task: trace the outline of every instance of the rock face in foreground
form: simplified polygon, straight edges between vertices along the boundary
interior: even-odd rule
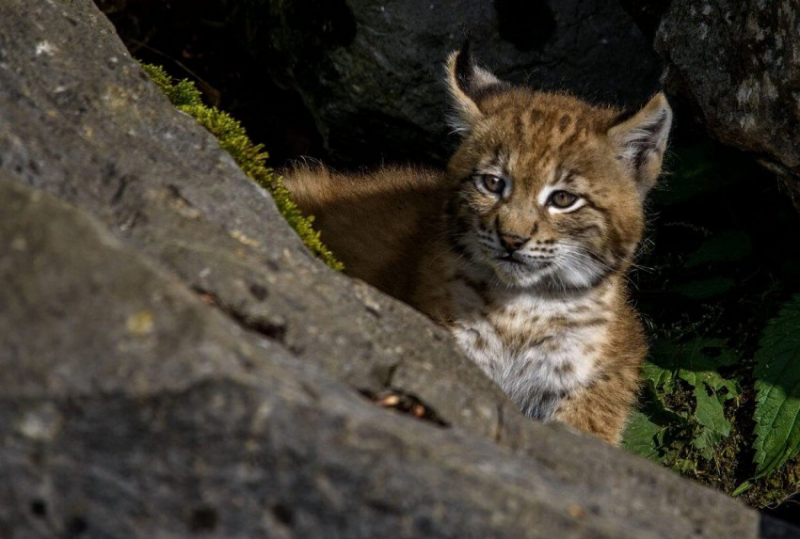
[[[374,162],[425,158],[440,162],[448,156],[449,130],[444,121],[449,105],[443,83],[443,66],[449,53],[460,48],[466,35],[470,38],[477,58],[503,78],[548,89],[568,90],[595,102],[637,105],[656,91],[660,69],[645,38],[618,3],[596,0],[529,1],[497,0],[458,0],[443,2],[392,0],[377,3],[366,0],[331,0],[320,7],[318,2],[307,0],[290,2],[251,0],[247,21],[248,28],[257,28],[251,48],[258,50],[279,82],[298,90],[320,127],[326,146],[335,157],[364,156]]]
[[[656,48],[668,65],[666,83],[669,91],[687,98],[699,114],[710,133],[724,143],[755,154],[765,165],[779,174],[800,212],[800,29],[800,4],[791,0],[710,0],[700,3],[689,0],[673,0],[662,18],[656,37]]]
[[[789,531],[724,496],[684,480],[648,462],[561,428],[525,420],[477,369],[458,355],[446,335],[418,314],[366,286],[332,272],[307,255],[272,203],[190,118],[175,111],[146,78],[90,1],[13,0],[0,4],[0,312],[0,538],[305,537],[778,537]],[[363,397],[387,390],[416,399],[440,419],[434,423],[383,409]]]

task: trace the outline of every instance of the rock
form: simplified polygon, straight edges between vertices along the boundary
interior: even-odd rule
[[[500,407],[507,404],[481,374],[457,353],[447,338],[423,316],[342,275],[328,272],[309,254],[278,213],[271,199],[243,174],[209,134],[187,116],[177,112],[149,81],[118,40],[99,42],[98,36],[115,36],[112,26],[89,4],[79,1],[66,16],[51,15],[48,1],[29,4],[0,5],[3,20],[20,20],[24,13],[33,20],[52,18],[50,33],[25,31],[25,25],[8,26],[0,52],[6,67],[0,71],[0,165],[30,185],[56,195],[100,218],[112,231],[182,277],[188,286],[247,328],[265,334],[300,358],[310,357],[360,390],[375,393],[390,385],[422,398],[451,424],[467,423],[493,437]],[[430,373],[434,362],[465,373],[460,382],[443,379],[426,381],[423,376],[406,373]],[[489,387],[494,394],[485,402],[468,396],[481,393]],[[445,398],[440,386],[456,389]]]
[[[636,105],[656,91],[659,70],[647,42],[624,11],[614,2],[568,0],[560,2],[538,0],[533,2],[460,0],[444,3],[398,0],[376,3],[363,0],[341,0],[326,2],[323,10],[310,0],[289,3],[272,1],[267,14],[262,0],[253,0],[245,16],[248,28],[256,28],[252,45],[280,83],[298,90],[316,119],[327,148],[336,160],[361,166],[386,160],[443,161],[449,155],[451,140],[445,121],[448,105],[443,79],[443,65],[449,53],[460,47],[466,34],[471,39],[477,57],[502,78],[548,89],[568,90],[596,102]]]
[[[656,36],[655,47],[667,64],[666,84],[669,92],[683,97],[689,101],[711,134],[724,143],[753,154],[766,166],[779,174],[796,207],[800,212],[800,63],[800,33],[797,26],[800,15],[800,7],[796,1],[728,0],[710,0],[700,3],[684,0],[673,0],[663,16]]]
[[[651,463],[559,427],[525,420],[477,368],[457,354],[447,335],[416,312],[312,259],[278,214],[270,198],[245,177],[202,128],[172,107],[145,77],[90,1],[14,0],[0,4],[0,247],[0,500],[0,538],[103,537],[405,537],[777,537],[786,530],[720,494],[687,481]],[[388,391],[414,399],[440,421],[423,421],[379,407],[363,396]]]
[[[270,339],[247,331],[218,310],[209,308],[181,281],[117,239],[79,210],[1,176],[0,191],[6,218],[0,223],[0,242],[11,247],[0,268],[4,282],[0,323],[4,337],[0,394],[0,416],[3,420],[1,532],[3,537],[60,537],[86,535],[96,537],[176,537],[211,531],[221,537],[318,536],[324,529],[333,536],[372,537],[385,534],[390,526],[402,535],[417,536],[434,529],[493,534],[492,513],[498,510],[519,533],[531,524],[536,513],[525,515],[518,496],[535,498],[542,487],[520,486],[512,471],[484,460],[496,458],[496,447],[481,441],[466,453],[450,432],[370,406],[354,392],[307,368]],[[455,486],[490,470],[497,502],[479,511],[481,491],[458,487],[445,497],[445,485]],[[564,507],[540,507],[552,532],[569,516]],[[469,469],[482,461],[488,468],[482,473]]]
[[[589,439],[531,424],[530,456],[458,430],[448,430],[378,408],[262,335],[245,330],[234,320],[208,305],[177,277],[106,231],[105,226],[80,210],[30,188],[3,172],[0,176],[0,195],[5,217],[0,223],[0,242],[11,247],[0,263],[3,351],[0,361],[0,471],[5,480],[0,488],[0,531],[3,537],[186,537],[205,532],[217,537],[373,537],[391,534],[403,537],[555,537],[573,534],[613,538],[655,537],[652,527],[688,537],[693,528],[708,537],[755,537],[756,515],[724,497],[696,486],[646,462]],[[688,502],[695,494],[699,508],[682,507],[683,519],[671,516],[677,495]],[[559,447],[580,439],[580,446]]]

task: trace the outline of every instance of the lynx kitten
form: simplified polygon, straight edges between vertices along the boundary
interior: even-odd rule
[[[287,183],[302,209],[316,216],[324,240],[346,265],[346,271],[415,306],[449,330],[465,353],[505,390],[529,417],[565,422],[616,445],[637,392],[640,365],[647,350],[641,324],[627,297],[625,277],[643,232],[643,201],[659,176],[673,114],[663,94],[657,94],[638,112],[627,114],[611,108],[598,108],[567,95],[537,92],[507,84],[473,63],[466,49],[450,55],[447,80],[456,112],[451,124],[463,139],[444,173],[395,167],[363,175],[340,175],[321,168],[300,168],[288,173]]]

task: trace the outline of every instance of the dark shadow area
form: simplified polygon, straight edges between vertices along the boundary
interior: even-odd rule
[[[800,524],[800,511],[796,505],[791,509],[792,514],[785,513],[781,516],[780,511],[767,511],[767,515],[762,516],[759,525],[759,539],[796,539],[798,536],[798,528],[790,524]]]
[[[662,16],[669,6],[671,0],[652,0],[645,2],[634,0],[620,0],[619,3],[632,17],[635,20],[642,31],[648,38],[648,40],[652,42],[659,24]]]
[[[318,40],[331,48],[350,45],[356,34],[356,21],[345,0],[294,0],[282,4],[280,17],[285,18],[286,25],[294,29],[305,36],[306,40]]]
[[[219,0],[176,0],[169,2],[154,0],[96,0],[97,4],[110,19],[133,56],[143,62],[161,65],[175,78],[193,80],[202,92],[207,103],[226,111],[242,123],[253,140],[264,145],[270,155],[269,165],[276,167],[299,155],[324,157],[321,138],[313,119],[297,93],[280,88],[267,73],[267,66],[258,65],[247,43],[247,35],[235,29],[240,27],[232,21],[243,16],[243,11],[227,7]],[[308,6],[307,13],[316,15],[307,19],[310,31],[325,26],[324,14],[334,9],[333,2],[321,11]],[[333,32],[332,39],[347,40],[354,30],[345,30]],[[301,11],[291,10],[299,15]]]
[[[546,0],[495,0],[494,4],[498,20],[498,30],[501,38],[511,43],[520,51],[529,51],[541,47],[547,43],[556,30],[556,20],[553,12]]]
[[[347,125],[358,125],[359,129],[354,132],[338,129],[331,132],[329,142],[331,149],[328,163],[338,167],[344,164],[351,170],[373,169],[389,164],[407,164],[443,168],[449,157],[438,150],[442,147],[453,152],[458,142],[458,137],[445,135],[445,139],[435,138],[423,129],[386,114],[375,112],[371,114],[348,114],[342,124]]]

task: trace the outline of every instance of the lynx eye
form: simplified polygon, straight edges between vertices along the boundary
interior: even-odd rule
[[[571,206],[578,200],[578,196],[563,190],[559,190],[552,193],[549,198],[549,203],[553,206],[560,209],[565,209]]]
[[[496,194],[502,194],[505,187],[506,183],[503,179],[493,175],[489,174],[483,174],[482,177],[482,182],[484,187],[490,192]]]

